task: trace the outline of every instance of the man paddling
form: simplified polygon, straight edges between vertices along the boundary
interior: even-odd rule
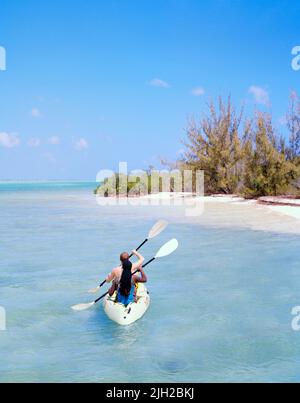
[[[105,282],[109,283],[113,280],[113,283],[109,291],[111,297],[117,289],[118,292],[117,297],[118,302],[122,303],[126,305],[134,301],[136,288],[135,285],[139,282],[147,282],[147,278],[145,274],[142,269],[142,265],[144,261],[144,257],[135,250],[131,253],[136,256],[139,260],[135,263],[131,263],[129,259],[130,258],[129,254],[125,252],[120,255],[121,266],[114,268],[111,273],[107,277]],[[141,277],[133,275],[137,271],[141,272]]]

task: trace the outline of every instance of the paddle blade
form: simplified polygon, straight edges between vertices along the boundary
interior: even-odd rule
[[[160,248],[155,257],[156,258],[164,257],[169,255],[175,251],[178,247],[179,245],[177,240],[176,239],[172,239]]]
[[[89,293],[93,294],[98,292],[100,288],[100,286],[96,286],[98,287],[91,289],[88,291]]]
[[[92,303],[88,303],[78,304],[71,307],[74,311],[81,311],[86,310],[92,307],[95,303],[96,302],[90,302]]]
[[[157,236],[158,235],[168,226],[168,222],[164,220],[160,220],[153,226],[149,233],[148,238],[149,239],[151,239]]]

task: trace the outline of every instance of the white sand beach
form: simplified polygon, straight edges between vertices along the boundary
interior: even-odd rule
[[[205,197],[205,201],[207,202],[211,201],[215,202],[219,202],[235,204],[241,203],[245,204],[258,206],[277,213],[295,218],[300,221],[300,199],[296,199],[272,197],[264,197],[257,200],[247,200],[241,197],[231,195],[227,196],[217,195],[215,196],[211,196]]]
[[[141,197],[142,199],[155,202],[156,205],[162,200],[161,209],[166,208],[168,200],[174,202],[184,198],[187,202],[192,199],[196,202],[203,203],[203,212],[200,216],[191,218],[184,217],[185,220],[209,226],[233,227],[250,228],[254,230],[269,231],[274,232],[300,234],[300,199],[294,199],[269,198],[266,200],[249,200],[233,195],[217,195],[192,198],[192,194],[174,193],[165,192],[163,193],[155,194]],[[178,217],[181,215],[184,216],[183,210],[179,206],[173,214]]]
[[[205,203],[211,203],[209,202],[218,203],[243,204],[245,205],[262,207],[270,211],[272,211],[288,216],[300,219],[300,199],[296,199],[272,197],[265,197],[258,200],[255,199],[251,200],[246,200],[245,198],[233,195],[216,195],[212,196],[205,196],[203,199]],[[150,200],[159,200],[176,199],[186,197],[192,197],[192,193],[186,193],[180,192],[175,193],[169,192],[164,192],[150,195],[144,197]],[[196,199],[202,199],[201,197]]]

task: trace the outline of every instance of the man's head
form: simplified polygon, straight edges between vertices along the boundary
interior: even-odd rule
[[[120,260],[122,263],[127,260],[129,259],[129,254],[127,252],[123,252],[120,256]]]

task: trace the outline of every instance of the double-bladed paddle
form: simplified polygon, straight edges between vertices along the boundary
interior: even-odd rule
[[[136,250],[137,251],[142,248],[142,246],[146,243],[151,239],[152,239],[158,235],[167,227],[168,223],[167,221],[163,220],[159,220],[152,228],[149,232],[148,237],[140,244]],[[106,280],[104,280],[100,285],[93,289],[89,290],[89,293],[96,293],[106,282]],[[132,253],[129,257],[129,258],[133,256],[133,254]]]
[[[143,269],[144,268],[155,260],[169,255],[175,251],[178,247],[178,242],[176,239],[172,239],[161,247],[155,256],[145,264],[143,265]],[[99,297],[99,298],[92,302],[88,303],[79,304],[72,306],[72,309],[76,311],[81,311],[86,310],[90,308],[102,299],[107,295],[108,295],[108,291],[106,293]],[[135,275],[139,270],[138,270],[132,274]]]

